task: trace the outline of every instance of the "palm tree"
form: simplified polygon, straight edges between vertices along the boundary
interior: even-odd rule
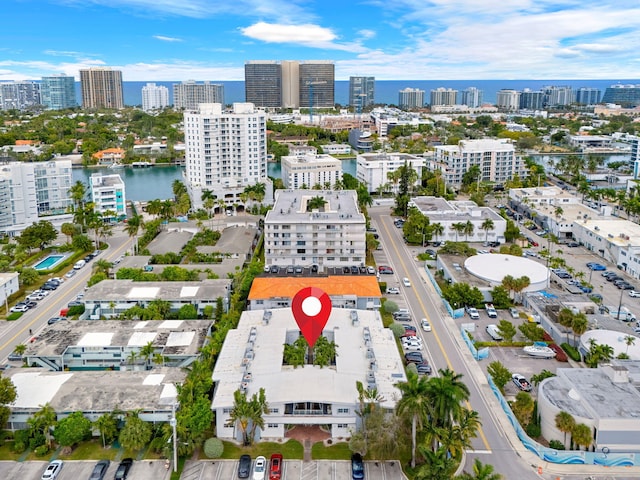
[[[465,224],[461,222],[459,222],[452,224],[451,227],[454,231],[456,235],[456,242],[458,242],[458,235],[464,232],[465,228]]]
[[[148,211],[146,212],[155,217],[156,217],[160,215],[162,211],[162,200],[158,199],[155,199],[148,202],[146,210]]]
[[[463,229],[462,231],[465,235],[465,240],[469,241],[468,240],[468,236],[473,234],[475,226],[474,225],[470,220],[466,220],[468,221],[463,224]]]
[[[149,443],[152,433],[151,425],[139,418],[137,410],[132,412],[128,412],[126,422],[119,436],[119,442],[124,448],[134,450],[139,450]]]
[[[439,237],[444,234],[445,229],[443,225],[439,223],[436,222],[429,225],[430,230],[431,228],[431,233],[436,237],[436,241],[439,241]]]
[[[327,202],[324,197],[320,196],[315,196],[308,200],[307,205],[307,211],[311,211],[316,209],[321,210],[322,210]]]
[[[574,315],[571,323],[571,327],[574,333],[574,343],[576,340],[575,336],[579,336],[586,332],[589,326],[588,319],[584,313],[580,312],[580,313]]]
[[[182,196],[182,195],[187,193],[187,191],[186,187],[182,181],[178,179],[177,179],[173,181],[172,185],[172,189],[174,196],[175,201],[178,202],[178,201]]]
[[[99,431],[102,438],[103,443],[103,447],[106,448],[107,440],[110,441],[116,437],[118,431],[117,424],[117,420],[113,413],[109,412],[102,415],[93,423],[94,427]]]
[[[592,433],[592,429],[588,426],[584,424],[576,424],[572,431],[572,436],[573,440],[579,449],[583,445],[586,451],[593,441]]]
[[[420,466],[414,478],[416,480],[440,480],[450,478],[459,464],[449,453],[444,446],[441,447],[434,451],[423,445],[418,448],[425,459],[425,463]]]
[[[564,433],[564,439],[563,444],[566,446],[567,433],[571,434],[576,426],[576,421],[572,415],[565,411],[561,411],[556,415],[555,420],[555,425],[560,431]]]
[[[37,432],[43,434],[49,447],[51,447],[52,437],[49,430],[57,424],[57,415],[52,406],[48,402],[45,405],[41,406],[40,410],[34,413],[32,417],[27,420],[28,425]]]
[[[628,349],[630,345],[631,346],[635,344],[636,337],[629,335],[628,335],[624,337],[624,340],[626,345],[626,349],[625,353],[628,353]]]
[[[488,232],[494,229],[495,225],[492,219],[488,218],[486,219],[485,219],[481,225],[481,229],[485,231],[485,242],[489,241],[488,240]]]
[[[407,381],[397,384],[397,388],[401,391],[402,397],[398,402],[396,406],[398,415],[411,417],[412,445],[412,451],[411,466],[415,469],[416,459],[417,435],[418,428],[422,429],[431,414],[431,407],[428,396],[428,382],[426,378],[410,370],[407,373]]]
[[[25,352],[27,348],[28,347],[24,344],[19,344],[15,346],[14,351],[16,353],[20,355],[23,355]]]
[[[428,394],[431,400],[433,410],[432,420],[438,427],[449,428],[460,419],[464,409],[463,402],[469,399],[470,392],[466,384],[461,381],[463,374],[458,374],[448,368],[439,370],[440,376],[430,379],[428,386]]]
[[[127,220],[127,224],[125,230],[130,237],[134,237],[134,254],[138,254],[138,233],[141,227],[144,227],[144,221],[142,216],[136,214]]]
[[[149,367],[151,358],[152,358],[155,353],[155,348],[152,341],[150,341],[142,347],[139,353],[140,357],[144,359],[146,363],[147,368]]]
[[[503,476],[497,473],[494,473],[494,467],[488,464],[484,464],[477,458],[475,458],[473,466],[473,475],[466,472],[459,476],[455,477],[458,480],[502,480]]]

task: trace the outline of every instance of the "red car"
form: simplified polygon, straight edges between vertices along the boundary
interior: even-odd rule
[[[280,480],[282,476],[282,466],[283,458],[282,454],[276,453],[271,455],[270,459],[269,476],[269,480]]]

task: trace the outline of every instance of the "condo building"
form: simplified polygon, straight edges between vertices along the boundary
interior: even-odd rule
[[[106,67],[101,68],[92,68],[80,71],[82,102],[82,107],[93,109],[103,108],[110,109],[122,109],[124,106],[123,95],[122,72]]]
[[[606,88],[605,92],[602,98],[602,103],[606,103],[619,105],[624,108],[630,108],[640,106],[640,84],[635,85],[613,85],[610,87]]]
[[[326,189],[332,189],[337,182],[342,181],[342,161],[327,154],[308,154],[301,156],[296,155],[284,156],[281,159],[282,180],[286,189],[308,189],[318,187]]]
[[[430,91],[430,105],[433,106],[446,105],[448,106],[456,104],[458,91],[441,87]]]
[[[435,155],[429,162],[431,171],[441,170],[447,184],[456,188],[462,184],[462,177],[471,167],[477,165],[480,169],[480,181],[502,183],[510,179],[515,175],[525,176],[527,171],[523,160],[515,154],[515,146],[506,139],[478,139],[476,140],[462,140],[456,145],[441,145],[435,147]]]
[[[40,105],[41,101],[40,85],[32,81],[16,81],[12,82],[0,82],[0,110],[21,110]]]
[[[0,232],[12,236],[18,234],[27,227],[40,220],[46,219],[59,228],[64,221],[70,221],[72,216],[66,212],[73,203],[69,195],[69,190],[72,184],[72,174],[71,161],[67,160],[43,162],[5,162],[1,164],[0,173]]]
[[[509,89],[503,89],[498,91],[496,95],[496,106],[500,109],[508,111],[513,111],[518,110],[520,103],[520,98],[521,92],[515,90]]]
[[[357,155],[356,178],[361,182],[366,184],[369,192],[377,192],[381,189],[385,191],[397,191],[398,185],[392,183],[389,179],[389,174],[394,172],[405,165],[410,168],[416,171],[416,186],[422,177],[422,171],[425,166],[425,158],[403,153],[375,153],[374,152]]]
[[[198,109],[186,111],[184,115],[186,169],[184,173],[185,181],[192,203],[192,207],[196,210],[203,207],[202,193],[209,190],[216,198],[225,200],[228,204],[241,203],[240,195],[246,187],[264,181],[267,177],[266,148],[266,114],[258,110],[250,103],[234,103],[231,110],[225,110],[220,103],[199,104]]]
[[[105,220],[113,221],[126,216],[126,203],[125,184],[119,174],[113,174],[93,173],[90,178],[90,191],[91,199],[94,205],[94,211],[102,214]]]
[[[399,91],[399,97],[398,106],[403,109],[422,108],[424,105],[424,97],[425,91],[423,90],[410,88],[406,88]]]
[[[483,91],[475,87],[469,87],[461,92],[461,104],[466,105],[471,108],[476,108],[481,106],[483,102]]]
[[[590,106],[600,103],[601,93],[600,89],[588,87],[581,87],[576,92],[576,103],[578,104]]]
[[[173,84],[174,107],[178,109],[193,110],[197,109],[199,104],[212,104],[216,103],[224,105],[224,88],[222,84],[213,84],[207,81],[199,84],[194,80],[190,80],[177,84]]]
[[[147,83],[142,89],[142,109],[146,112],[154,110],[159,110],[165,108],[169,105],[169,91],[167,87],[163,86],[159,86],[154,83]]]
[[[375,94],[375,77],[351,76],[349,82],[349,106],[355,109],[359,114],[366,107],[373,105],[375,102],[374,98]]]
[[[351,190],[324,191],[320,190],[277,190],[274,208],[267,213],[265,220],[265,261],[267,265],[308,267],[316,264],[321,273],[328,267],[361,266],[365,264],[366,247],[365,218],[359,208],[356,192]],[[317,197],[322,198],[325,203],[318,205]]]
[[[59,110],[77,107],[75,87],[75,78],[72,76],[60,75],[56,75],[42,77],[40,87],[41,98],[42,104],[51,110]]]
[[[262,60],[258,61],[248,61],[245,65],[245,100],[259,107],[274,108],[326,108],[333,107],[335,102],[335,64],[331,61],[291,61]]]

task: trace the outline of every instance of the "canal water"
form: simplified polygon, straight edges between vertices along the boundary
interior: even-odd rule
[[[173,198],[172,184],[176,180],[184,181],[182,174],[184,167],[178,166],[157,166],[145,168],[135,168],[127,167],[115,169],[105,168],[74,168],[72,172],[73,182],[81,181],[88,185],[91,174],[99,172],[106,174],[118,173],[124,179],[127,200],[138,201],[148,201],[156,199],[164,199]],[[275,178],[281,178],[281,163],[268,163],[268,175]],[[348,173],[355,177],[356,173],[356,159],[343,161],[343,172]]]

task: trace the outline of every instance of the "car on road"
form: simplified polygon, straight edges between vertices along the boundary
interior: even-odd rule
[[[26,312],[29,310],[29,306],[25,303],[21,302],[17,304],[10,308],[10,312],[15,313],[19,312],[22,313]]]
[[[472,320],[479,320],[480,316],[479,313],[475,307],[467,307],[466,310],[467,313]]]
[[[57,289],[58,287],[58,285],[53,283],[45,282],[41,287],[42,290],[48,291],[52,291]]]
[[[106,473],[108,469],[110,464],[110,460],[100,460],[95,466],[88,480],[103,480]]]
[[[58,476],[63,466],[63,461],[59,460],[55,460],[50,462],[41,476],[41,480],[55,480]]]
[[[133,464],[133,458],[124,458],[119,464],[116,471],[114,476],[114,480],[126,480],[130,470]]]
[[[409,279],[406,277],[405,276],[402,280],[403,285],[406,287],[411,287],[411,283]]]
[[[517,373],[513,373],[515,374],[512,374],[512,380],[513,382],[520,390],[528,392],[532,389],[530,382],[522,375]]]
[[[7,359],[10,361],[22,361],[23,359],[23,358],[22,354],[20,354],[15,351],[8,355]]]
[[[254,466],[252,480],[264,480],[266,474],[267,462],[266,457],[262,456],[258,456],[255,461]]]
[[[424,360],[421,352],[418,352],[414,351],[412,352],[406,352],[404,355],[405,361],[408,363],[414,363],[419,364],[424,363]]]
[[[430,324],[427,318],[422,318],[421,322],[421,326],[423,330],[423,331],[430,332],[432,329]]]
[[[353,480],[361,480],[365,478],[364,464],[362,456],[358,453],[354,453],[351,457],[351,472]]]
[[[636,298],[640,297],[640,291],[632,290],[631,289],[628,293],[629,296],[632,297]]]
[[[283,464],[283,458],[282,454],[278,453],[271,454],[269,465],[270,465],[269,470],[269,480],[281,480],[282,476]]]
[[[74,271],[73,269],[69,271],[65,274],[66,279],[67,278],[71,278],[77,273],[75,269]]]
[[[251,465],[252,463],[251,456],[247,454],[244,454],[240,456],[238,467],[238,478],[249,478],[251,470]]]
[[[395,287],[388,287],[386,291],[387,294],[400,294],[400,292],[399,288]]]

